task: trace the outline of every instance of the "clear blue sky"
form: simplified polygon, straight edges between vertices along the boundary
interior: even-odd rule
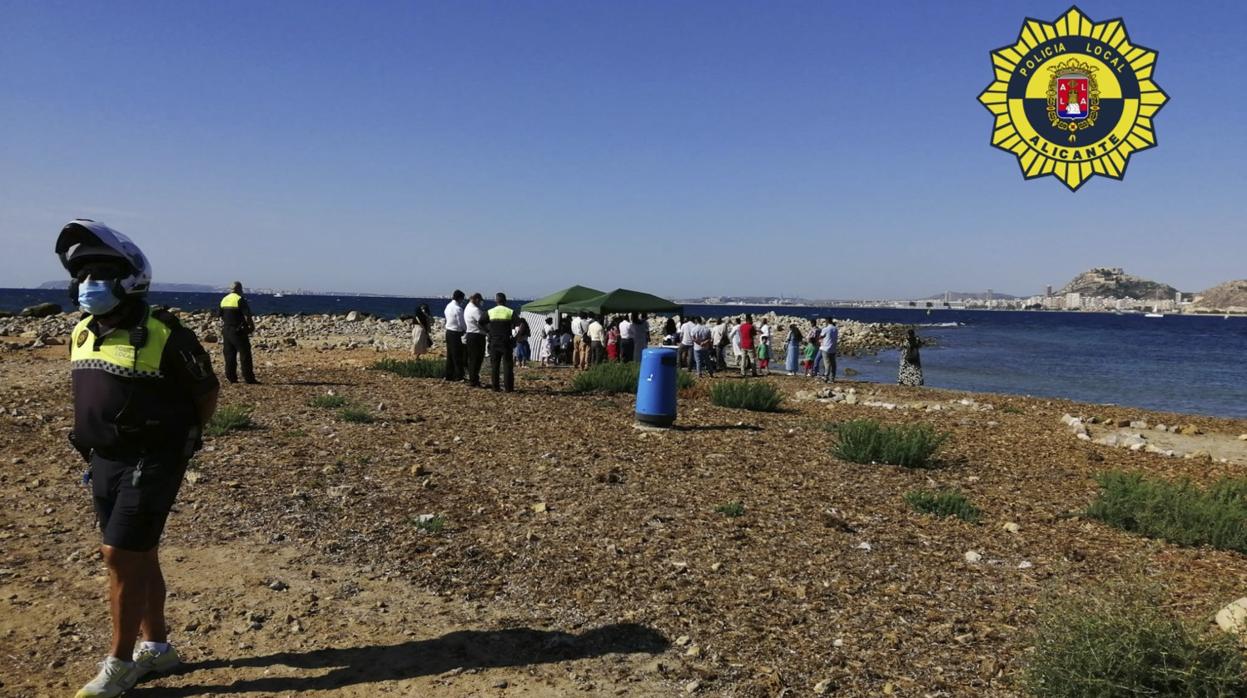
[[[1072,194],[1054,178],[1023,182],[1014,157],[988,146],[991,117],[975,99],[991,78],[988,51],[1014,40],[1025,15],[1052,21],[1069,7],[1065,2],[222,2],[0,2],[0,286],[33,285],[62,275],[50,248],[61,224],[77,215],[101,219],[133,237],[152,258],[157,280],[423,294],[461,288],[528,296],[575,283],[638,288],[679,296],[721,293],[903,298],[951,289],[1033,293],[1095,265],[1113,265],[1193,291],[1247,274],[1247,51],[1247,2],[1086,2],[1079,7],[1096,21],[1123,15],[1133,39],[1160,51],[1155,78],[1171,98],[1156,120],[1160,147],[1134,155],[1123,183],[1099,178]]]

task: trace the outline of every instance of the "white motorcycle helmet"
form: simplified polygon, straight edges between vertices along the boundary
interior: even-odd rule
[[[104,224],[87,219],[74,219],[64,226],[57,240],[55,250],[62,264],[73,278],[69,290],[71,296],[77,304],[77,287],[82,280],[79,275],[83,266],[91,262],[110,261],[122,261],[127,265],[129,273],[115,281],[112,292],[120,299],[146,295],[151,285],[151,267],[144,254],[129,238]]]

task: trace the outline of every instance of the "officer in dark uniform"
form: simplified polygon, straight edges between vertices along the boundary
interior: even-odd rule
[[[170,643],[164,615],[165,585],[158,556],[159,540],[182,481],[187,463],[200,443],[201,430],[215,409],[219,387],[209,357],[193,334],[166,310],[150,307],[145,301],[152,273],[144,254],[127,238],[100,222],[74,219],[62,229],[54,250],[72,277],[71,295],[87,314],[74,328],[70,341],[74,419],[70,440],[90,465],[83,481],[89,481],[103,540],[102,555],[108,568],[113,627],[111,650],[95,679],[78,691],[77,698],[109,698],[128,690],[145,672],[171,670],[181,661]]]
[[[223,325],[222,340],[226,378],[231,383],[237,383],[236,357],[241,359],[241,368],[244,381],[249,384],[258,384],[253,372],[250,338],[255,328],[251,311],[243,293],[242,284],[238,281],[233,281],[230,293],[223,297],[220,303],[219,312]]]
[[[496,305],[488,311],[486,325],[491,366],[492,390],[514,391],[514,356],[515,340],[512,333],[514,325],[514,313],[506,304],[507,300],[505,294],[498,292],[495,297]],[[500,368],[504,384],[500,383]]]

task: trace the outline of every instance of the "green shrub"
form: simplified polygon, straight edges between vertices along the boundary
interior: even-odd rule
[[[711,399],[713,404],[723,407],[766,412],[777,412],[783,397],[774,386],[768,382],[735,380],[715,383],[711,388]]]
[[[347,402],[346,398],[340,395],[332,394],[317,395],[308,401],[309,406],[320,408],[337,408],[345,406]]]
[[[1213,635],[1168,614],[1158,591],[1118,581],[1101,590],[1079,593],[1065,593],[1053,598],[1042,611],[1031,641],[1034,647],[1023,673],[1022,684],[1031,695],[1044,698],[1133,698],[1146,696],[1203,697],[1247,695],[1247,680],[1243,656],[1229,636],[1213,630]]]
[[[1088,508],[1086,514],[1121,529],[1187,546],[1207,545],[1222,549],[1247,553],[1247,478],[1224,478],[1205,491],[1186,481],[1171,482],[1158,478],[1148,478],[1136,473],[1110,472],[1096,476],[1101,489],[1098,499]]]
[[[443,378],[445,374],[445,361],[441,359],[431,359],[399,360],[391,358],[385,358],[372,363],[371,369],[391,372],[407,378]]]
[[[417,529],[427,533],[434,534],[439,533],[444,530],[446,523],[446,518],[438,514],[430,517],[423,516],[411,518],[412,523]]]
[[[728,517],[733,518],[744,515],[745,509],[742,503],[738,501],[733,501],[716,507],[715,511]]]
[[[868,464],[877,463],[890,464],[913,468],[930,468],[939,465],[933,456],[947,439],[949,434],[937,432],[928,424],[885,426],[874,420],[854,420],[835,426],[838,439],[834,452],[837,457],[851,462]]]
[[[249,406],[239,405],[225,405],[218,408],[214,413],[204,431],[207,436],[220,436],[231,431],[247,429],[253,426],[251,415],[253,408]]]
[[[375,421],[373,416],[366,410],[350,407],[346,407],[339,410],[338,415],[340,419],[346,422],[357,423],[371,423]]]
[[[575,375],[570,390],[575,393],[587,393],[594,392],[635,394],[638,386],[640,367],[635,361],[627,363],[603,363],[595,365]],[[687,372],[677,371],[677,389],[691,388],[695,383],[693,376]]]
[[[953,489],[937,491],[921,489],[908,492],[904,495],[905,500],[917,511],[942,517],[954,516],[969,523],[978,523],[981,514],[980,510],[969,502],[960,491]]]

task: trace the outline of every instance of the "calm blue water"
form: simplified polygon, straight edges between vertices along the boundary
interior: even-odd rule
[[[938,346],[923,349],[923,363],[927,385],[957,389],[1066,398],[1087,402],[1124,404],[1160,410],[1247,418],[1247,317],[1173,316],[1162,318],[1092,313],[934,310],[835,308],[834,317],[866,321],[922,324],[959,323],[956,327],[925,326],[919,334],[936,338]],[[412,313],[418,303],[427,301],[436,313],[444,307],[445,299],[312,296],[248,296],[255,313],[317,313],[359,310],[386,317]],[[895,381],[898,356],[894,350],[875,357],[843,360],[842,365],[855,368],[868,380]],[[0,289],[0,309],[13,311],[38,302],[55,302],[69,308],[64,291]],[[687,306],[688,313],[712,316],[773,310],[804,317],[826,316],[827,309],[799,308]],[[220,294],[152,293],[153,302],[190,310],[216,307]]]

